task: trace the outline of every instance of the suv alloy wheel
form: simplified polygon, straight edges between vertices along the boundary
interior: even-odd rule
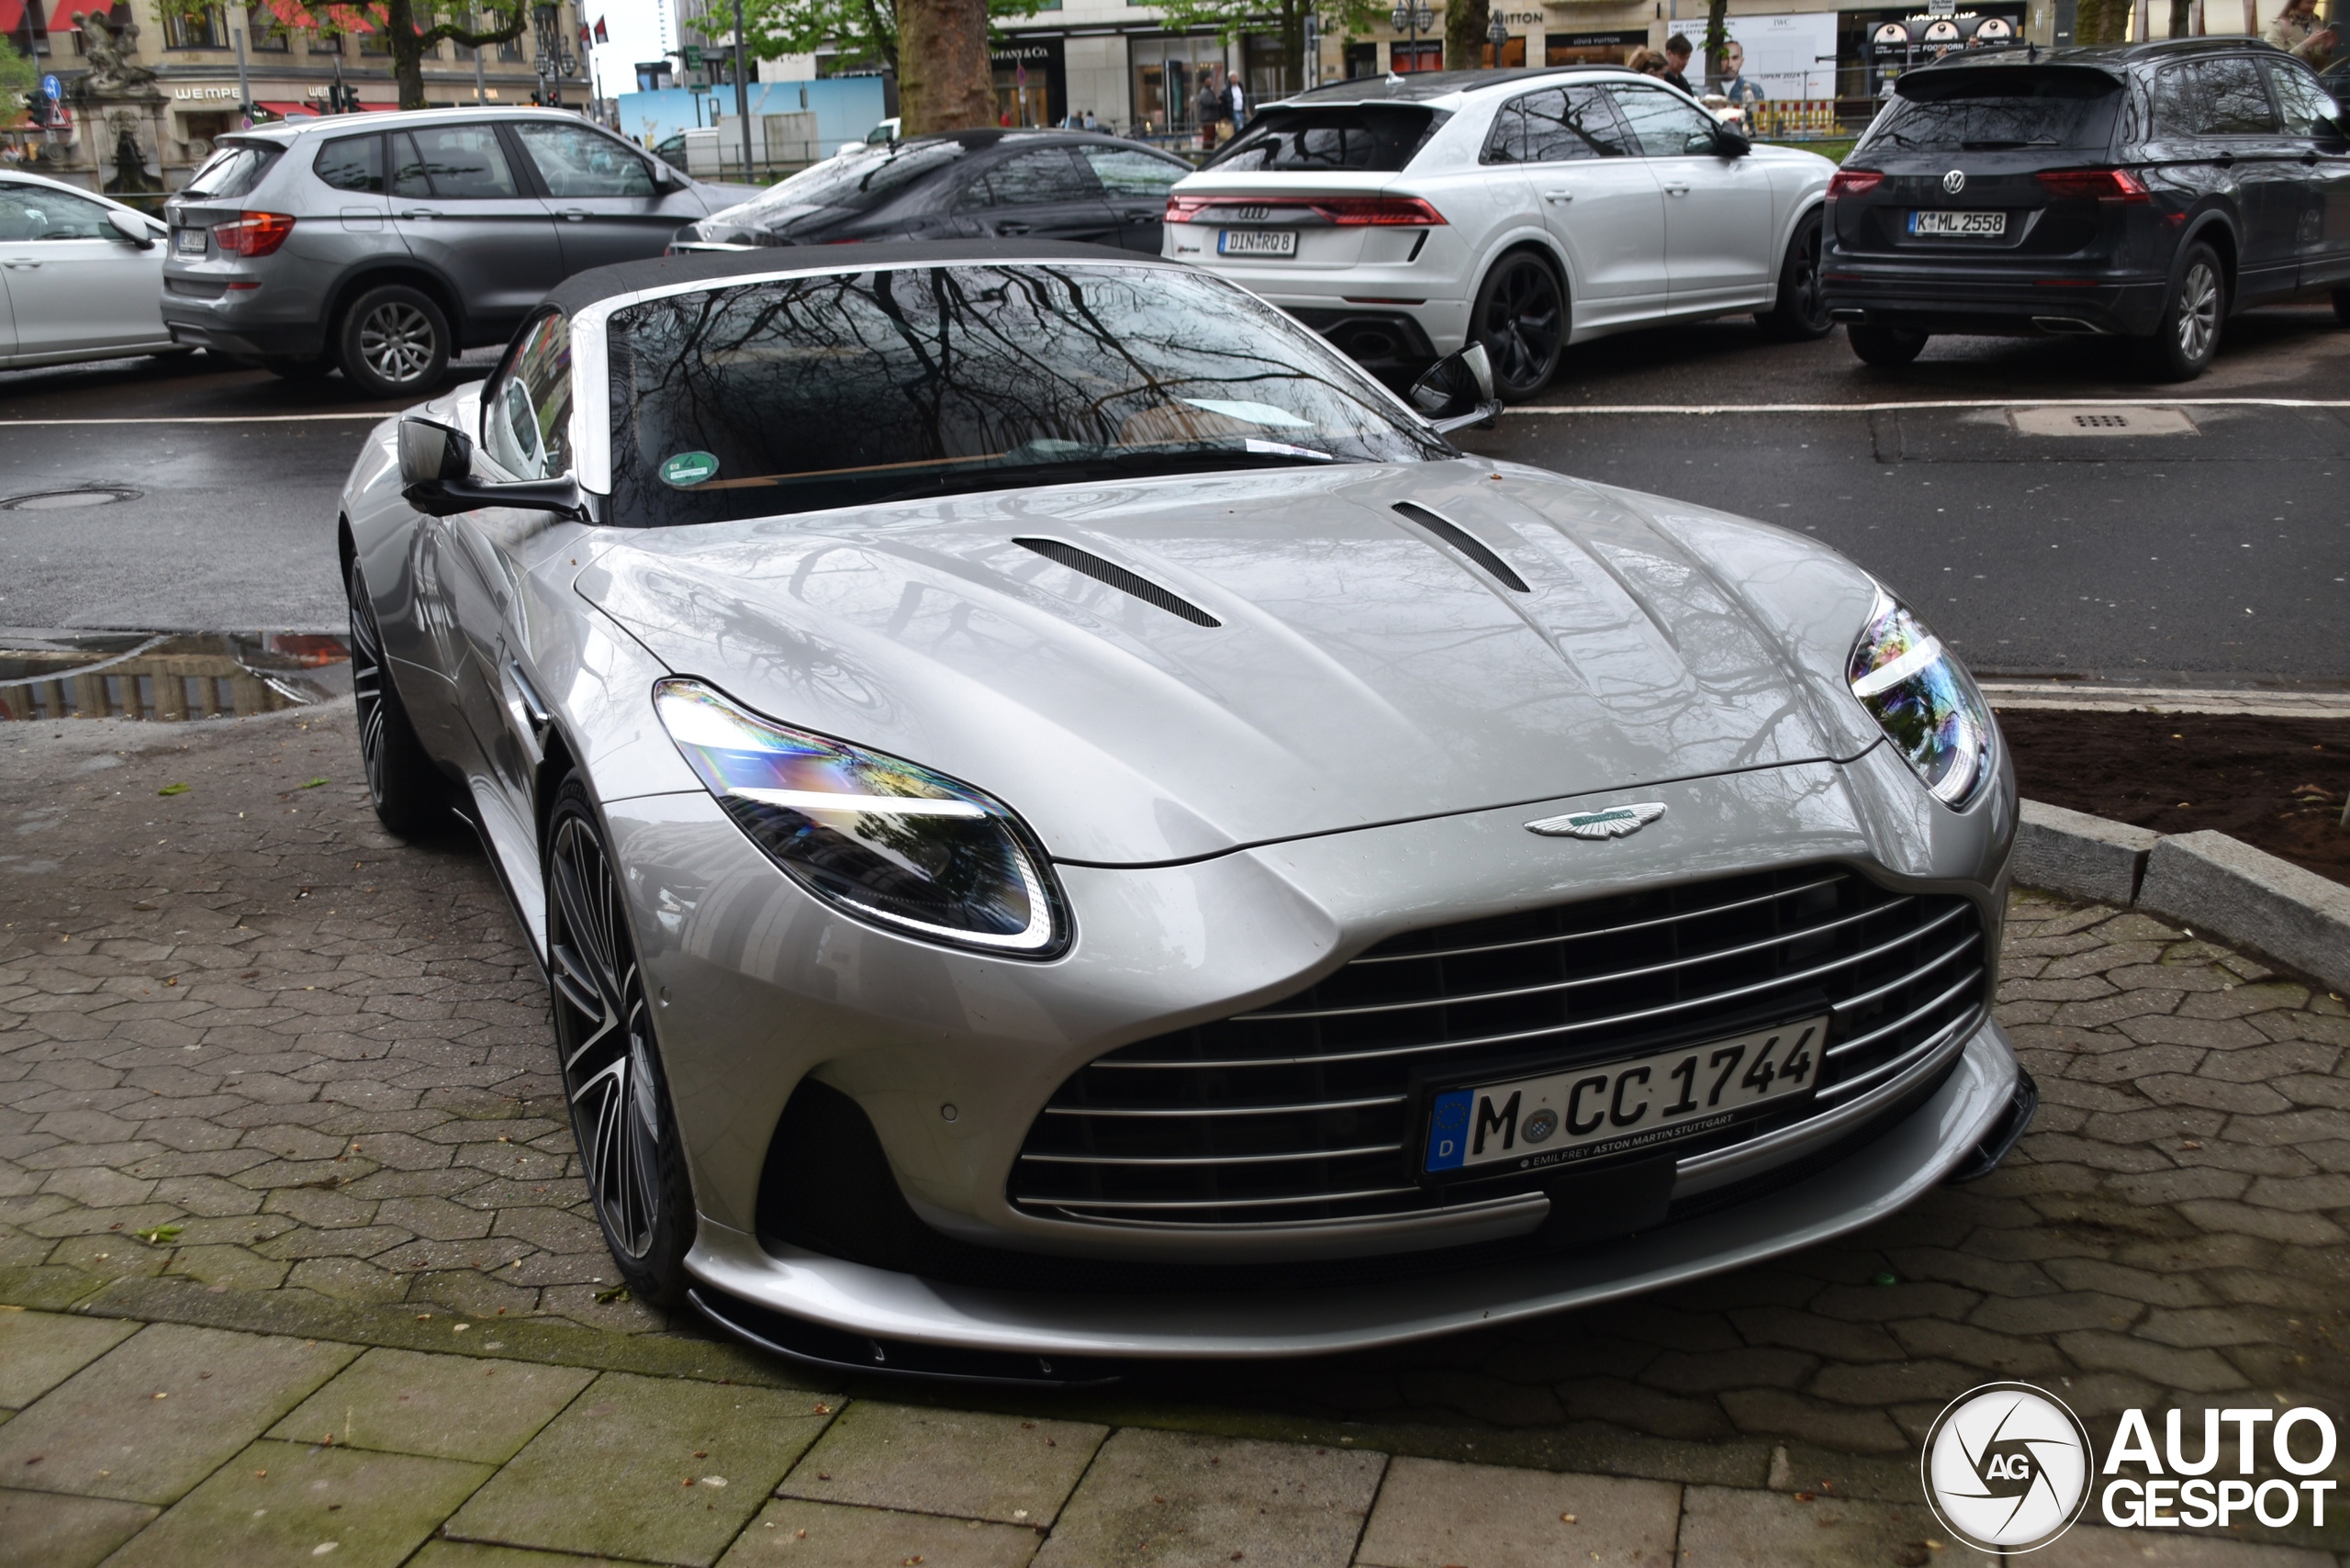
[[[451,352],[451,332],[445,317],[436,303],[419,290],[400,285],[385,285],[365,291],[346,309],[336,333],[339,358],[346,376],[367,396],[378,398],[423,397],[437,389],[446,372]]]

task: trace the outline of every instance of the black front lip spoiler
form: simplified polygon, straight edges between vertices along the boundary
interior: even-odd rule
[[[2007,1107],[1999,1121],[1971,1154],[1945,1178],[1945,1184],[1960,1184],[1986,1178],[1996,1169],[2024,1135],[2035,1116],[2041,1101],[2036,1082],[2030,1073],[2020,1068]]]
[[[741,1340],[798,1362],[831,1371],[997,1386],[1080,1388],[1103,1386],[1124,1381],[1131,1371],[1125,1362],[1097,1357],[1045,1355],[968,1349],[903,1340],[882,1339],[822,1325],[781,1313],[698,1282],[688,1289],[688,1301],[715,1326]]]

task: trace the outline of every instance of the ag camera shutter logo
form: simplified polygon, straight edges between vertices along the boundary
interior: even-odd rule
[[[2020,1383],[1994,1383],[1966,1392],[1946,1407],[1928,1433],[1921,1460],[1921,1477],[1930,1505],[1944,1528],[1977,1550],[2002,1554],[2037,1550],[2055,1540],[2079,1518],[2087,1500],[2095,1454],[2086,1427],[2065,1404],[2041,1389]]]

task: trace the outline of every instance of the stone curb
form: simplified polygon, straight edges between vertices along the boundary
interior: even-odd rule
[[[2011,870],[2017,884],[2189,923],[2197,934],[2257,951],[2337,989],[2350,990],[2350,889],[2211,829],[2169,835],[2028,800],[2022,801]]]

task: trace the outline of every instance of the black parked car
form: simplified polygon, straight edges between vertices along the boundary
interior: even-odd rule
[[[1908,364],[1933,332],[2117,334],[2139,338],[2150,374],[2188,380],[2209,365],[2228,315],[2310,288],[2332,288],[2336,311],[2350,322],[2350,136],[2340,107],[2301,61],[2249,39],[2211,38],[2116,47],[2004,50],[1954,57],[1901,76],[1890,101],[1830,185],[1823,273],[1825,300],[1863,361],[1887,366]]]
[[[984,129],[912,139],[867,153],[826,160],[772,186],[754,199],[679,230],[673,252],[867,241],[1020,237],[1101,243],[1158,256],[1168,191],[1192,169],[1185,162],[1146,146],[1091,133]]]

